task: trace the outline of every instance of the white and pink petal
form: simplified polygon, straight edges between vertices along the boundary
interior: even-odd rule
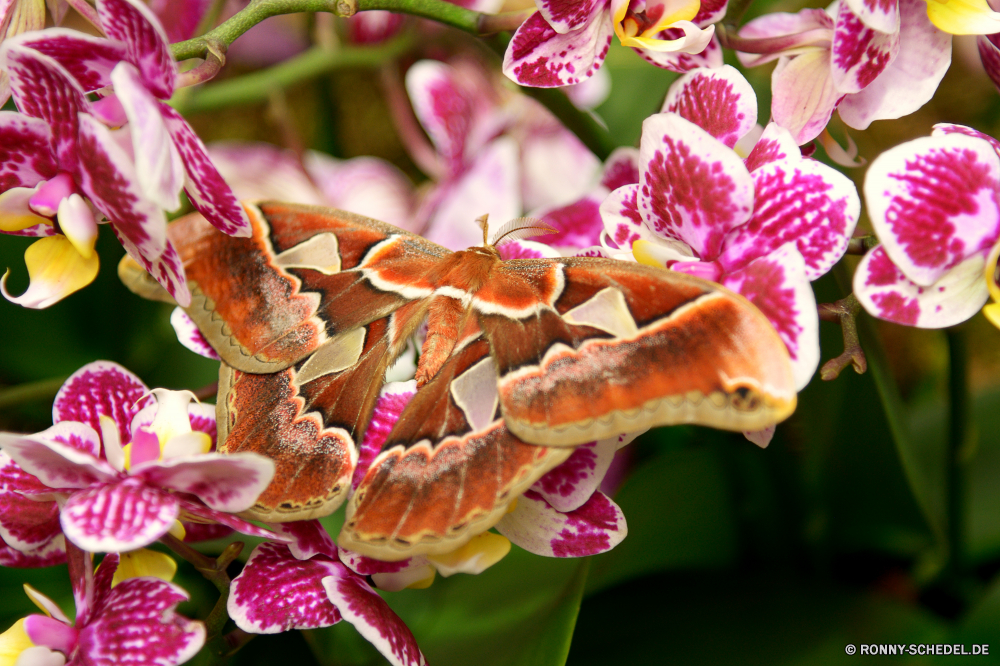
[[[756,96],[748,81],[732,66],[726,65],[716,69],[698,69],[685,74],[672,84],[668,92],[661,111],[675,113],[697,125],[731,148],[756,124],[758,110]]]
[[[215,510],[198,502],[177,496],[176,498],[181,510],[181,519],[186,522],[199,522],[218,523],[246,535],[279,541],[285,541],[286,537],[280,536],[269,530],[260,527],[246,520],[226,512]]]
[[[329,534],[318,520],[305,520],[282,523],[277,523],[273,525],[275,533],[288,538],[288,547],[293,556],[300,560],[307,560],[316,555],[324,555],[334,560],[338,559],[338,548]]]
[[[868,252],[856,270],[854,280],[854,292],[862,306],[873,316],[900,324],[924,328],[942,328],[958,324],[975,315],[987,301],[989,293],[983,275],[985,263],[983,255],[973,255],[947,272],[935,283],[922,286],[910,281],[890,259],[882,245]]]
[[[96,361],[82,367],[71,375],[63,384],[56,396],[53,405],[53,422],[74,421],[85,423],[98,432],[101,428],[100,417],[105,416],[112,418],[118,427],[120,442],[130,441],[129,428],[133,418],[147,401],[141,399],[150,391],[137,376],[119,364],[108,361]],[[95,449],[93,455],[99,455]]]
[[[67,70],[86,92],[93,92],[111,84],[110,73],[118,63],[126,58],[126,49],[122,43],[104,38],[90,35],[74,30],[62,28],[49,28],[41,32],[37,32],[23,39],[22,44],[54,59]]]
[[[916,139],[884,152],[873,162],[866,175],[864,190],[872,225],[887,254],[909,279],[918,284],[928,286],[936,282],[947,272],[975,253],[987,254],[1000,234],[1000,160],[989,142],[954,133],[946,135]]]
[[[835,28],[831,50],[832,54],[832,74],[835,87],[841,93],[857,93],[872,83],[892,62],[898,54],[900,46],[900,32],[894,32],[886,34],[867,27],[855,13],[851,11],[849,3],[841,2],[838,6]]]
[[[65,420],[36,435],[21,435],[10,433],[0,433],[0,448],[26,472],[35,476],[47,487],[57,489],[82,488],[117,478],[117,472],[109,465],[90,452],[100,447],[99,435],[86,424]]]
[[[775,123],[771,122],[766,126],[746,158],[745,163],[748,170],[752,172],[764,165],[773,162],[788,160],[800,161],[802,156],[801,151],[788,130]]]
[[[602,64],[612,40],[613,28],[609,12],[602,10],[601,15],[577,30],[561,35],[549,25],[540,13],[533,14],[519,27],[508,47],[504,58],[503,71],[509,78],[522,85],[532,87],[558,87],[576,84],[592,75]]]
[[[868,26],[883,33],[891,33],[899,30],[900,24],[900,0],[843,0],[858,17]]]
[[[329,599],[339,610],[344,620],[349,622],[394,666],[423,666],[426,662],[410,630],[377,593],[360,577],[345,569],[341,575],[333,575],[322,580]]]
[[[625,518],[618,506],[600,491],[594,492],[587,502],[572,512],[564,513],[555,510],[538,494],[530,490],[520,497],[514,511],[504,516],[496,527],[497,531],[524,549],[539,555],[551,557],[581,557],[608,551],[622,541],[627,533]]]
[[[47,123],[43,120],[11,111],[0,111],[0,192],[5,193],[13,188],[30,187],[56,176],[58,168],[52,143],[52,134]]]
[[[148,485],[140,479],[126,479],[121,481],[96,485],[71,495],[63,507],[60,518],[63,530],[69,540],[82,549],[91,552],[116,552],[139,549],[155,541],[168,531],[179,516],[179,502],[173,495]]]
[[[598,488],[612,461],[618,446],[618,437],[592,442],[576,447],[566,461],[551,470],[534,483],[531,489],[542,497],[555,510],[565,513],[574,511],[587,502]]]
[[[127,54],[127,60],[137,67],[147,88],[160,99],[169,99],[173,92],[178,69],[169,48],[169,42],[165,31],[153,12],[144,4],[127,0],[97,0],[96,5],[103,29],[107,36],[124,44]]]
[[[819,340],[819,322],[815,297],[806,275],[805,262],[793,243],[789,243],[767,255],[753,261],[743,268],[723,276],[720,283],[747,298],[767,317],[788,349],[797,390],[804,388],[810,381],[818,365],[820,355]]]
[[[227,606],[229,615],[240,629],[253,634],[271,634],[297,629],[310,629],[330,626],[340,621],[341,615],[336,606],[329,600],[322,582],[326,577],[344,575],[343,564],[321,557],[307,560],[297,559],[285,544],[263,543],[255,548],[239,576],[233,579]]]
[[[473,124],[473,101],[452,66],[438,61],[424,60],[416,63],[406,72],[406,87],[416,116],[446,163],[450,174],[458,173],[465,161],[466,143]]]
[[[250,509],[274,476],[274,463],[271,459],[256,453],[243,452],[232,454],[207,453],[200,455],[146,463],[134,466],[131,470],[132,475],[143,479],[151,485],[168,488],[196,496],[211,508],[222,512],[237,513]]]
[[[384,385],[378,398],[370,421],[361,444],[357,464],[352,479],[352,490],[356,488],[381,450],[386,438],[395,425],[404,409],[416,392],[416,384],[415,380],[400,382],[390,382]]]
[[[123,580],[111,590],[101,608],[79,633],[78,648],[80,656],[85,655],[86,663],[100,664],[148,663],[164,666],[176,666],[194,657],[205,643],[206,635],[205,626],[200,622],[190,620],[176,613],[176,605],[189,599],[188,594],[178,586],[152,577],[142,577]]]
[[[841,173],[817,161],[801,159],[767,163],[751,173],[755,186],[754,214],[747,223],[730,232],[725,241],[725,249],[718,262],[728,271],[736,270],[790,242],[794,243],[805,262],[807,280],[815,280],[830,270],[843,255],[856,226],[860,213],[860,201],[853,182]]]
[[[660,237],[684,241],[704,260],[714,260],[722,250],[723,239],[728,232],[750,218],[754,203],[754,185],[749,173],[736,153],[697,125],[673,113],[662,113],[651,116],[644,121],[640,150],[641,180],[637,198],[638,208],[648,227]]]
[[[179,342],[188,349],[204,357],[215,360],[221,359],[191,319],[182,308],[178,307],[171,312],[170,322],[177,336]]]
[[[540,14],[555,31],[562,34],[583,28],[602,13],[603,5],[607,4],[607,0],[580,0],[569,2],[561,0],[536,0],[536,5]]]

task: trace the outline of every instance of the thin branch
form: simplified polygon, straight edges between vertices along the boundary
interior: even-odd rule
[[[68,377],[58,377],[4,388],[0,389],[0,410],[42,400],[51,400]]]
[[[181,114],[209,111],[227,107],[267,102],[274,91],[323,75],[341,68],[356,67],[377,67],[403,53],[414,44],[410,37],[404,36],[374,47],[344,47],[332,52],[320,47],[314,47],[271,68],[197,88],[186,89],[173,100],[172,104]]]
[[[823,321],[839,322],[842,329],[844,341],[844,352],[839,356],[829,361],[823,365],[820,371],[821,378],[825,381],[830,381],[837,378],[842,371],[849,365],[853,365],[855,372],[862,375],[867,369],[867,361],[859,339],[856,318],[861,311],[861,307],[853,293],[834,303],[825,303],[818,306],[819,316]]]
[[[250,28],[268,18],[279,15],[306,12],[325,12],[341,17],[350,17],[358,11],[382,10],[418,16],[460,29],[471,34],[479,36],[491,34],[500,30],[510,30],[517,27],[530,14],[523,12],[514,12],[498,15],[491,15],[466,9],[442,0],[252,0],[245,8],[217,27],[202,36],[172,45],[173,54],[176,60],[205,57],[210,43],[222,44],[224,50]]]

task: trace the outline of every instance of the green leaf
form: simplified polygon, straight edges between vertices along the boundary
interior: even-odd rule
[[[429,589],[382,593],[389,604],[409,626],[429,663],[439,666],[560,666],[565,663],[581,601],[587,570],[587,560],[545,558],[528,553],[515,546],[504,560],[478,576],[458,575],[445,579],[438,578]],[[331,666],[362,666],[387,663],[346,621],[329,628],[306,632],[306,638],[320,663]]]

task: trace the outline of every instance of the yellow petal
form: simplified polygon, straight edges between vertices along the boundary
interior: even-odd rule
[[[51,225],[52,223],[50,219],[34,214],[29,205],[29,201],[37,188],[14,187],[0,194],[0,230],[7,233],[20,231],[41,224]]]
[[[698,13],[700,9],[700,0],[672,0],[674,1],[665,3],[664,11],[659,21],[644,32],[642,36],[651,37],[668,28],[678,21],[691,21]],[[647,13],[649,10],[647,2]]]
[[[936,27],[945,32],[955,35],[969,35],[992,34],[1000,32],[1000,13],[994,12],[990,7],[987,0],[928,0],[927,13],[930,20]]]
[[[665,264],[659,260],[655,251],[657,246],[652,242],[644,240],[637,240],[633,242],[632,249],[633,255],[638,263],[663,268]]]
[[[169,534],[174,537],[180,541],[184,540],[186,536],[186,530],[183,524],[180,520],[175,520],[174,524],[171,527],[168,531]]]
[[[112,587],[126,579],[141,577],[153,577],[170,582],[178,570],[176,562],[166,554],[146,549],[121,553],[119,565],[112,579]]]
[[[1000,328],[1000,303],[993,302],[983,307],[983,313],[992,324],[998,328]]]
[[[455,573],[465,573],[476,574],[480,573],[505,557],[510,550],[511,546],[510,541],[501,535],[489,532],[485,532],[475,537],[463,546],[452,552],[440,555],[427,556],[428,560],[432,562],[442,576],[447,577]]]
[[[425,589],[430,587],[434,582],[436,575],[436,570],[431,567],[429,576],[412,583],[407,586],[407,589]]]
[[[0,666],[13,666],[23,651],[34,646],[24,629],[25,620],[22,618],[16,622],[8,629],[0,635]]]
[[[0,291],[10,301],[29,308],[43,309],[57,302],[66,296],[88,285],[96,277],[99,267],[99,257],[95,254],[89,258],[82,257],[70,241],[61,235],[42,238],[31,245],[25,253],[25,261],[30,279],[29,288],[19,297],[13,297],[6,291],[6,281],[9,274],[9,269],[0,280]]]

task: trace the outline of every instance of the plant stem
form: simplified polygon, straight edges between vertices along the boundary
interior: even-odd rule
[[[267,102],[274,90],[287,87],[322,75],[341,68],[354,67],[378,67],[386,61],[403,53],[412,46],[412,38],[405,36],[375,47],[344,47],[332,52],[320,47],[314,47],[271,68],[198,88],[188,89],[171,103],[182,114],[214,110],[227,107]]]
[[[53,398],[68,377],[61,377],[33,382],[0,389],[0,409],[4,409],[21,405],[21,404]]]
[[[849,365],[853,365],[855,372],[862,375],[867,369],[867,361],[859,339],[856,318],[861,311],[861,306],[852,292],[846,297],[834,303],[823,303],[818,306],[820,320],[836,322],[841,325],[844,342],[844,352],[839,356],[829,361],[823,365],[820,371],[821,378],[825,381],[830,381],[837,378],[841,372]]]
[[[946,331],[949,353],[949,370],[948,383],[950,403],[949,409],[947,467],[948,553],[947,572],[955,576],[961,573],[963,562],[965,530],[964,512],[965,508],[965,494],[964,479],[967,430],[970,406],[967,370],[967,352],[965,332],[962,328],[951,328]]]
[[[252,0],[245,8],[217,27],[202,36],[172,45],[172,51],[176,60],[203,57],[211,43],[220,45],[223,52],[240,36],[255,25],[268,18],[278,15],[305,12],[326,12],[342,17],[350,17],[358,11],[383,10],[423,17],[477,35],[486,35],[502,30],[510,30],[517,27],[531,13],[521,12],[493,15],[466,9],[442,0]]]

